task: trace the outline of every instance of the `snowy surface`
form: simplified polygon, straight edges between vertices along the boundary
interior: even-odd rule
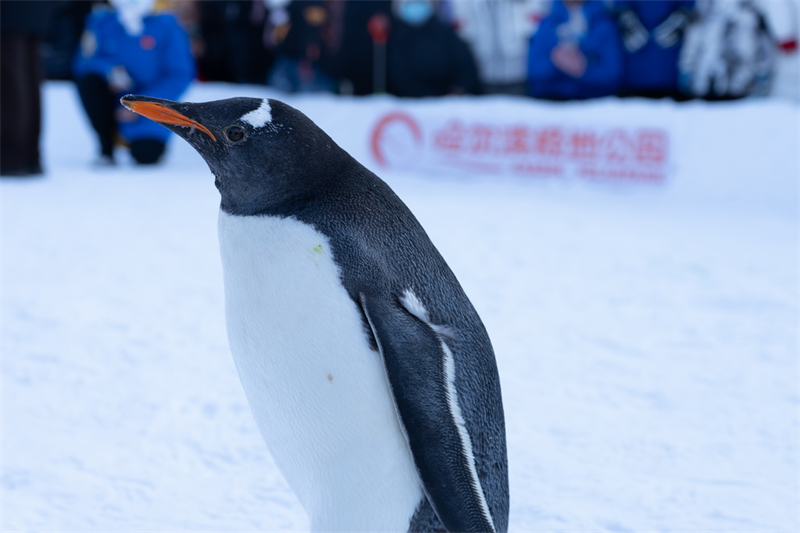
[[[800,528],[798,342],[799,296],[798,231],[798,104],[763,101],[712,105],[612,100],[556,106],[503,98],[451,100],[405,105],[469,107],[475,114],[534,107],[549,115],[589,113],[596,121],[645,116],[672,124],[675,169],[664,186],[569,181],[557,183],[509,178],[381,173],[417,215],[455,271],[487,325],[497,353],[507,416],[512,499],[511,531],[797,532]],[[208,168],[187,144],[173,138],[167,162],[157,169],[134,168],[121,152],[118,168],[100,171],[88,167],[95,147],[72,86],[53,83],[46,87],[45,163],[49,173],[43,180],[2,180],[0,212],[2,255],[2,448],[0,531],[303,531],[309,527],[304,512],[274,466],[250,414],[227,347],[216,226],[218,197]],[[397,103],[387,97],[364,100],[306,97],[289,100],[323,126],[341,144],[369,166],[356,118]],[[184,99],[198,101],[238,95],[267,96],[260,87],[195,86]]]

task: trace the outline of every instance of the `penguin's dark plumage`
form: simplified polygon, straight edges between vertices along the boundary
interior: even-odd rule
[[[356,161],[301,112],[277,100],[239,98],[203,103],[179,103],[142,96],[125,96],[123,105],[164,125],[189,142],[207,162],[221,194],[220,237],[226,293],[226,312],[231,349],[254,415],[278,465],[311,517],[312,527],[319,530],[506,531],[508,524],[508,478],[504,418],[499,380],[493,351],[483,324],[451,270],[407,207],[382,180]]]

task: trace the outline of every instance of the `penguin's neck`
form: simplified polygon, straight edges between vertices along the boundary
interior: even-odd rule
[[[326,148],[332,153],[316,153],[302,164],[277,164],[268,161],[261,167],[257,165],[244,169],[230,166],[215,168],[209,163],[209,167],[216,178],[215,182],[221,195],[221,210],[228,214],[241,216],[268,215],[286,216],[302,210],[316,199],[345,195],[374,187],[373,181],[378,179],[342,149],[334,145]]]

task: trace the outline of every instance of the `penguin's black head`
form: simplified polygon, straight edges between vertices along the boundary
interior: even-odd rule
[[[269,206],[300,199],[324,187],[326,181],[337,174],[338,167],[351,158],[308,118],[297,110],[277,100],[241,97],[201,103],[176,102],[144,96],[128,95],[120,100],[125,107],[166,127],[184,139],[201,154],[215,177],[215,183],[222,196],[222,209],[232,214],[250,215],[265,212]]]

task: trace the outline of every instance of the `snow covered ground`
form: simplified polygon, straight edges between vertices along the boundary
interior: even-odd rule
[[[672,124],[673,170],[663,186],[378,171],[415,212],[460,279],[486,323],[497,352],[507,417],[512,500],[511,531],[797,532],[800,528],[800,450],[798,204],[800,106],[796,103],[757,101],[714,105],[610,100],[556,106],[515,99],[461,99],[409,104],[382,97],[364,101],[309,96],[289,100],[329,130],[334,138],[370,167],[357,117],[394,104],[490,114],[501,108],[555,116],[588,114],[596,121],[647,117]],[[303,531],[309,526],[304,512],[274,467],[250,414],[226,344],[216,226],[218,196],[204,162],[184,143],[174,138],[166,164],[156,169],[135,168],[126,162],[112,170],[91,170],[94,143],[70,85],[55,83],[46,86],[45,179],[1,181],[0,190],[2,266],[2,443],[0,531]],[[184,99],[197,101],[264,92],[262,88],[208,85],[194,87]]]

